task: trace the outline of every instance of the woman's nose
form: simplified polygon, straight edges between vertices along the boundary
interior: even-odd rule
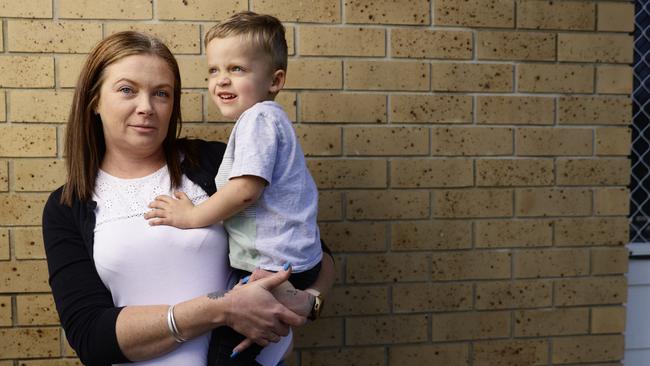
[[[150,97],[148,95],[144,95],[144,93],[143,93],[138,100],[137,109],[137,113],[140,114],[150,115],[153,113],[153,109]]]

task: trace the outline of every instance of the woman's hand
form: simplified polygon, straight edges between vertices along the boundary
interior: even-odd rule
[[[196,227],[193,221],[195,206],[186,194],[182,192],[174,192],[175,198],[165,195],[158,196],[148,205],[152,210],[144,214],[144,218],[149,220],[149,224],[153,226],[160,225],[168,225],[184,229]]]

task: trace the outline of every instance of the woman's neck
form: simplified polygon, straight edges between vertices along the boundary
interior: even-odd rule
[[[160,169],[166,162],[162,149],[155,153],[150,155],[137,156],[132,154],[121,154],[118,152],[111,152],[107,150],[100,167],[102,170],[111,175],[119,178],[130,179],[143,177],[153,173]]]

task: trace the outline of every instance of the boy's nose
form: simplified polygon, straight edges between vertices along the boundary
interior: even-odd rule
[[[227,77],[223,77],[218,80],[218,84],[219,86],[228,85],[230,84],[230,79]]]

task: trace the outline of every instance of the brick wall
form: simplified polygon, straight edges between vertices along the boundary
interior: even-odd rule
[[[320,191],[320,217],[323,236],[336,253],[338,277],[321,321],[299,329],[291,365],[618,365],[623,355],[627,259],[629,158],[631,109],[633,4],[627,1],[451,0],[220,0],[217,7],[212,0],[0,0],[0,366],[57,366],[78,364],[59,327],[49,290],[39,225],[44,199],[63,181],[62,136],[76,76],[86,54],[103,36],[125,29],[143,30],[160,36],[178,57],[183,76],[185,135],[225,140],[232,125],[221,116],[206,95],[202,35],[216,21],[244,8],[278,16],[287,24],[290,55],[287,88],[278,98],[293,120]]]

